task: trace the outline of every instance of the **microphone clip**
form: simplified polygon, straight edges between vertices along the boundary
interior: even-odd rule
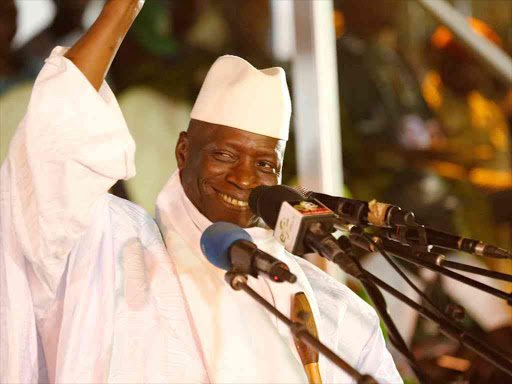
[[[266,271],[269,277],[272,281],[280,283],[285,281],[293,283],[297,280],[296,276],[290,272],[289,268],[286,264],[263,252],[261,252],[255,244],[249,241],[239,240],[235,246],[230,247],[231,262],[233,267],[232,271],[258,278],[260,271]],[[247,257],[247,255],[251,255],[251,257]]]
[[[236,291],[238,291],[242,289],[242,285],[248,283],[248,280],[247,275],[243,274],[242,272],[238,272],[234,270],[225,273],[224,278],[227,283]]]

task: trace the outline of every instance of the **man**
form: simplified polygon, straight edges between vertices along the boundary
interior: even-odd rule
[[[189,131],[181,135],[176,148],[179,170],[164,188],[157,201],[157,219],[165,244],[152,217],[135,205],[106,193],[114,181],[134,176],[134,145],[112,93],[102,81],[126,32],[143,5],[143,0],[109,0],[94,26],[70,49],[56,48],[37,79],[28,111],[14,138],[1,171],[1,351],[2,382],[102,382],[203,383],[307,382],[289,330],[242,293],[233,291],[223,280],[224,272],[211,266],[200,253],[199,239],[203,230],[213,221],[224,220],[246,227],[256,225],[257,219],[247,208],[247,194],[259,184],[278,184],[290,112],[290,102],[282,69],[257,70],[238,57],[222,57],[213,65],[193,110]],[[285,314],[290,314],[290,298],[298,291],[304,292],[310,301],[321,340],[360,371],[374,375],[381,382],[401,382],[383,340],[374,311],[352,293],[303,260],[285,254],[266,228],[247,228],[260,248],[285,261],[299,278],[296,284],[276,285],[262,278],[250,280],[250,285]],[[320,371],[325,382],[351,382],[350,377],[325,360],[320,360]]]

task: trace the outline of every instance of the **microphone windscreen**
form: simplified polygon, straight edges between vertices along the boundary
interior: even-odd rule
[[[274,229],[277,221],[282,203],[286,201],[297,201],[304,200],[304,197],[299,192],[288,186],[284,185],[277,185],[273,186],[269,186],[257,192],[256,196],[253,200],[253,207],[251,211],[263,219],[266,224],[271,228]],[[254,191],[255,191],[262,187],[257,187]],[[251,200],[251,195],[249,198],[249,205]]]
[[[229,255],[229,249],[233,243],[239,240],[243,240],[252,241],[251,235],[240,227],[234,224],[225,222],[218,222],[209,226],[203,233],[200,240],[200,246],[203,253],[208,260],[217,267],[228,271],[232,269],[231,261]]]
[[[302,195],[304,199],[309,199],[313,192],[306,188],[302,186],[294,186],[293,189],[298,192]]]
[[[262,194],[267,190],[270,186],[261,185],[251,190],[248,201],[249,208],[253,214],[258,215],[259,217],[258,204],[258,203]]]
[[[293,188],[302,194],[306,200],[315,202],[319,202],[324,205],[332,211],[336,212],[339,204],[342,198],[321,193],[311,191],[304,187],[299,186]]]

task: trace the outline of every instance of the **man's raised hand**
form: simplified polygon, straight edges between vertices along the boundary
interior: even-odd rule
[[[93,86],[98,91],[122,42],[131,25],[143,7],[145,0],[107,0],[103,9],[97,20],[84,35],[70,48],[65,57],[72,61],[80,70]]]

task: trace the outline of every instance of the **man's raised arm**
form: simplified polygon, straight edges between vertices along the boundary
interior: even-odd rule
[[[96,90],[99,90],[104,79],[116,54],[118,49],[131,25],[142,8],[145,0],[107,0],[107,1],[99,17],[91,27],[84,35],[64,56],[70,60],[76,65]]]
[[[1,166],[0,201],[2,212],[2,229],[9,228],[7,236],[13,239],[24,258],[30,262],[35,274],[50,296],[56,293],[66,266],[67,259],[73,248],[90,228],[100,209],[108,203],[107,192],[117,180],[132,178],[135,174],[134,152],[135,146],[114,95],[103,80],[125,35],[144,4],[144,0],[107,0],[103,10],[95,23],[71,49],[55,48],[35,82],[27,112],[9,146],[8,155]]]

